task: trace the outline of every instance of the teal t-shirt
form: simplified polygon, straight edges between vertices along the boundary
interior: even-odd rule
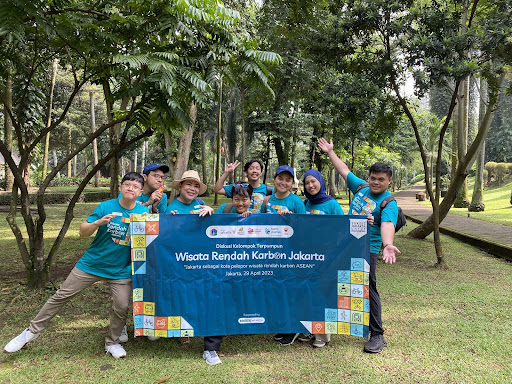
[[[166,211],[167,205],[167,196],[164,191],[164,193],[160,202],[157,206],[158,211],[159,213],[163,213]],[[143,193],[137,198],[137,201],[144,203],[148,201],[149,200],[151,196]]]
[[[395,200],[388,203],[383,211],[381,213],[380,205],[385,198],[391,195],[388,190],[375,196],[371,191],[369,187],[363,188],[356,193],[356,190],[359,185],[366,182],[356,176],[350,171],[347,176],[347,184],[349,188],[354,194],[349,210],[349,214],[354,215],[363,215],[365,216],[370,213],[374,216],[375,220],[374,224],[370,226],[370,253],[378,253],[382,244],[380,228],[376,223],[389,221],[396,225],[398,214],[398,207]]]
[[[76,265],[79,270],[94,275],[112,279],[126,279],[131,278],[131,260],[129,230],[130,218],[130,214],[139,214],[148,213],[148,208],[138,204],[131,210],[122,207],[117,198],[100,203],[93,212],[85,221],[92,223],[108,214],[117,213],[121,214],[112,219],[110,222],[99,227],[95,236],[91,244],[85,253],[79,260]]]
[[[290,192],[287,197],[280,199],[276,197],[274,193],[270,196],[266,208],[266,213],[278,213],[278,211],[286,211],[301,214],[305,214],[306,212],[305,206],[302,200],[296,195]]]
[[[320,204],[313,204],[308,200],[305,207],[306,209],[306,213],[311,214],[330,214],[343,215],[344,213],[340,205],[336,200],[332,199]]]
[[[267,187],[265,184],[261,184],[258,187],[253,189],[253,194],[251,199],[251,203],[248,210],[255,210],[256,212],[260,212],[262,204],[267,192]],[[232,193],[231,195],[232,188],[234,184],[230,184],[223,187],[227,198],[232,198]]]
[[[167,206],[165,213],[169,213],[172,211],[177,211],[178,214],[198,214],[202,211],[201,204],[196,198],[189,204],[185,204],[176,198]]]
[[[167,207],[167,195],[164,193],[160,202],[157,207],[159,213],[164,213]],[[141,193],[141,195],[137,198],[137,202],[142,203],[140,204],[145,203],[150,199],[151,195],[147,195],[143,193]],[[121,198],[121,193],[120,192],[117,199]]]
[[[224,209],[227,204],[232,204],[230,203],[223,203],[215,212],[215,214],[220,213],[224,213]],[[229,213],[238,213],[236,209],[233,205]]]

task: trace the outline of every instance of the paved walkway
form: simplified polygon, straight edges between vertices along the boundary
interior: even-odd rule
[[[441,223],[440,228],[442,233],[455,237],[465,242],[478,247],[494,255],[512,260],[512,227],[501,225],[449,213]],[[424,206],[417,201],[415,197],[417,192],[424,190],[424,186],[416,185],[409,189],[399,192],[394,195],[398,204],[402,209],[407,218],[414,222],[421,223],[431,215],[433,209],[429,206]]]

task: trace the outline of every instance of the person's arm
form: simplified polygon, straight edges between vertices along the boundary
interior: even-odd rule
[[[384,262],[392,264],[396,261],[396,255],[401,253],[399,249],[395,245],[394,247],[393,243],[395,232],[395,227],[392,221],[386,221],[382,222],[380,228],[382,241],[384,246],[383,251],[383,258]]]
[[[319,138],[318,145],[322,151],[326,153],[337,171],[343,177],[346,182],[347,180],[347,176],[350,171],[347,165],[338,157],[334,151],[334,145],[331,139],[329,143],[323,138]]]
[[[82,237],[88,237],[92,235],[100,226],[105,224],[112,220],[116,215],[112,214],[108,214],[97,220],[91,223],[90,223],[86,220],[81,223],[79,230],[79,236]]]
[[[240,163],[238,160],[233,163],[228,164],[225,171],[220,177],[217,181],[213,188],[213,192],[218,194],[225,195],[226,195],[226,193],[223,187],[224,183],[232,172],[233,172]]]

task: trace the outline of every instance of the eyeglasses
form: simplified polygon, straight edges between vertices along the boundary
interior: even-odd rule
[[[155,178],[157,180],[163,180],[165,176],[163,175],[153,173],[153,174],[150,175]]]
[[[233,185],[236,188],[242,187],[245,188],[249,186],[249,183],[247,182],[243,182],[245,183],[237,183]]]
[[[134,184],[123,183],[122,185],[127,189],[130,189],[136,191],[141,189],[142,188],[138,185]]]

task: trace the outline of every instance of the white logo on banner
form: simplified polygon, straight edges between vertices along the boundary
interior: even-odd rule
[[[285,225],[254,225],[250,226],[246,225],[241,225],[239,226],[209,226],[206,230],[206,235],[211,238],[288,238],[292,237],[294,232],[292,227]]]
[[[352,235],[358,239],[366,235],[367,233],[367,227],[368,221],[365,217],[365,219],[350,219],[350,231],[351,235]]]
[[[261,317],[254,317],[250,318],[239,318],[238,321],[239,324],[260,324],[265,323],[265,318]]]

